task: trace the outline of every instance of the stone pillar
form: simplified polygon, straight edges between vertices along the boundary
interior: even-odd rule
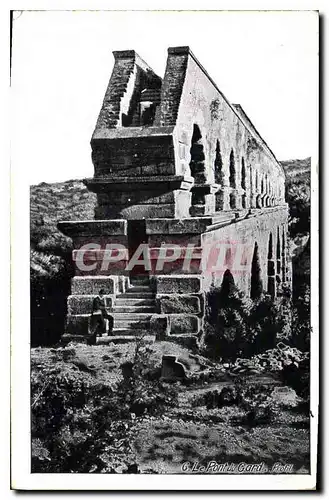
[[[209,215],[215,213],[216,209],[216,199],[215,194],[219,189],[219,185],[215,184],[203,184],[199,185],[195,185],[191,188],[192,196],[191,203],[191,207],[189,212],[191,217],[196,217],[205,215]]]

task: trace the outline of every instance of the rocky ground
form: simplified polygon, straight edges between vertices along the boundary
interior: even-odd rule
[[[90,463],[84,471],[160,473],[182,473],[182,464],[186,462],[206,465],[210,461],[221,463],[265,463],[269,473],[276,462],[293,465],[286,472],[307,473],[309,469],[309,416],[307,403],[293,388],[285,383],[282,374],[285,367],[292,365],[296,368],[307,359],[307,355],[282,344],[272,350],[248,360],[239,359],[233,364],[216,363],[187,349],[168,342],[157,342],[146,347],[145,353],[153,380],[159,376],[163,354],[175,355],[185,369],[186,381],[164,382],[161,386],[165,401],[160,411],[145,408],[141,411],[131,412],[114,423],[111,415],[106,419],[101,452],[102,465]],[[32,411],[40,423],[45,388],[56,377],[64,384],[63,391],[76,391],[75,382],[95,391],[91,397],[96,399],[101,392],[108,389],[114,398],[123,378],[122,365],[134,361],[135,349],[134,343],[119,345],[106,345],[90,346],[79,344],[71,344],[64,348],[36,348],[31,350],[32,390]],[[39,425],[32,428],[33,448],[38,470],[50,466],[55,452],[43,440]],[[73,438],[78,440],[79,446],[85,443],[86,434],[94,431],[81,432],[81,422],[76,418],[55,431],[67,442],[61,453],[72,453],[67,445]],[[95,410],[88,408],[95,402],[87,400],[81,405],[82,419],[88,420]],[[64,412],[77,412],[69,401]],[[90,448],[90,454],[96,453],[94,448]],[[76,458],[71,471],[77,466]],[[176,399],[171,401],[172,392]],[[74,389],[68,389],[73,382]]]

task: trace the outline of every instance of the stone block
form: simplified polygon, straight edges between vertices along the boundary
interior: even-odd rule
[[[206,231],[209,226],[213,223],[213,217],[203,217],[201,218],[187,218],[183,220],[160,218],[155,218],[146,221],[146,233],[150,235],[153,234],[201,234]]]
[[[81,335],[81,336],[90,334],[89,333],[89,324],[90,314],[86,314],[82,315],[76,315],[72,316],[68,315],[67,318],[66,324],[65,333],[75,335]]]
[[[75,237],[73,241],[73,250],[80,250],[85,248],[85,245],[89,245],[90,243],[94,244],[99,245],[99,248],[105,249],[108,244],[114,245],[112,244],[122,245],[127,248],[128,240],[126,235],[106,235],[102,236],[94,236],[91,238],[88,236]]]
[[[157,167],[157,171],[159,175],[174,175],[176,172],[175,166],[176,165],[167,163],[168,164],[159,164]]]
[[[76,277],[72,278],[71,283],[71,295],[97,295],[102,287],[107,295],[112,295],[118,292],[118,276],[110,276],[104,277],[97,276],[93,277]]]
[[[127,220],[91,220],[89,221],[73,221],[69,222],[63,221],[58,223],[57,225],[60,231],[64,234],[72,238],[76,236],[80,237],[83,236],[94,236],[117,235],[127,235]]]
[[[112,205],[100,206],[95,208],[95,216],[97,219],[101,219],[109,217],[114,218],[131,220],[142,219],[148,219],[164,217],[165,218],[174,218],[181,219],[189,216],[189,203],[190,193],[186,192],[186,195],[182,201],[177,203],[163,204],[136,204],[124,207],[119,205]]]
[[[93,300],[96,295],[72,295],[68,297],[67,305],[68,307],[68,315],[70,316],[82,314],[92,314],[92,304]],[[106,306],[109,311],[112,307],[113,303],[113,296],[105,296]]]
[[[161,374],[161,378],[170,381],[181,380],[186,378],[186,375],[184,365],[176,360],[176,356],[168,355],[163,355],[162,359]]]
[[[152,164],[154,165],[146,165],[141,167],[141,174],[144,175],[157,175],[158,173],[158,169],[156,164]],[[174,171],[173,173],[175,173]]]
[[[159,314],[156,314],[151,317],[150,322],[150,334],[155,335],[157,340],[164,340],[167,336],[169,332],[169,323],[168,316]]]
[[[128,260],[111,261],[111,260],[106,258],[106,255],[102,256],[100,254],[99,258],[84,258],[82,267],[81,261],[75,263],[75,272],[76,276],[107,276],[112,275],[123,276],[128,276],[129,272],[126,269]]]
[[[186,295],[176,295],[157,295],[157,299],[159,303],[161,313],[166,314],[180,314],[184,313],[189,314],[197,314],[201,312],[200,298],[196,296]]]
[[[193,276],[188,276],[179,275],[175,276],[156,276],[157,286],[157,293],[160,294],[169,294],[167,293],[188,294],[197,293],[201,291],[201,277]]]
[[[197,334],[200,329],[200,321],[198,317],[193,315],[181,314],[176,315],[170,315],[170,334]]]
[[[187,244],[195,245],[193,246],[197,247],[201,247],[201,235],[173,235],[149,235],[148,240],[150,249],[155,248],[160,248],[162,244],[175,244],[185,248]]]
[[[199,337],[198,335],[193,334],[191,335],[169,335],[166,340],[173,343],[178,344],[189,349],[197,350],[200,346],[200,342]]]

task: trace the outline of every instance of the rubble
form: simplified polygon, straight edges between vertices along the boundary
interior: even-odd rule
[[[288,366],[293,363],[298,369],[300,363],[309,357],[309,353],[301,351],[294,347],[292,347],[280,342],[277,347],[266,351],[263,353],[255,355],[249,359],[237,358],[233,364],[224,363],[221,368],[236,374],[259,374],[265,372],[277,372],[282,370],[286,366]]]

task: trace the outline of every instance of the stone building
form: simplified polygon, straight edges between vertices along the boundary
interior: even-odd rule
[[[160,338],[182,339],[196,336],[202,332],[205,306],[205,294],[212,285],[220,286],[225,272],[231,274],[237,287],[253,298],[262,290],[274,296],[281,293],[282,286],[291,287],[291,261],[289,256],[287,231],[288,209],[285,200],[285,177],[283,169],[240,105],[229,102],[187,46],[170,48],[163,80],[133,51],[114,52],[115,63],[91,142],[94,177],[84,181],[89,189],[97,194],[96,218],[90,221],[58,223],[61,231],[73,239],[73,259],[77,260],[81,247],[89,249],[84,255],[84,266],[77,267],[68,302],[67,335],[83,335],[87,333],[92,298],[102,287],[106,292],[106,299],[113,312],[115,335],[129,335],[136,330],[149,330]],[[151,264],[148,268],[129,268],[128,262],[141,243],[147,250]],[[123,256],[109,266],[104,265],[104,256],[108,250],[107,245],[120,247]],[[211,265],[204,254],[213,255],[213,247],[217,252],[212,264],[218,260],[218,249],[225,249],[221,266]],[[157,265],[159,254],[166,256],[162,267]]]

